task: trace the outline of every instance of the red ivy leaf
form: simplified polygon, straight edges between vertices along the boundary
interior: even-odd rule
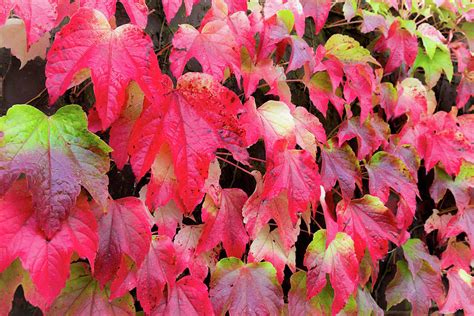
[[[126,10],[131,22],[136,25],[143,29],[147,26],[148,9],[146,5],[145,0],[120,0],[120,1]],[[117,0],[80,0],[81,7],[86,7],[88,8],[100,10],[106,17],[109,21],[114,15],[116,10],[116,6]]]
[[[153,95],[149,90],[149,71],[158,67],[154,54],[152,41],[138,26],[128,24],[112,29],[106,17],[100,12],[92,9],[82,8],[73,16],[71,20],[61,31],[56,34],[56,38],[47,56],[46,75],[46,85],[53,104],[75,81],[75,75],[85,68],[90,68],[95,95],[97,111],[101,120],[103,129],[107,128],[119,117],[126,98],[126,88],[131,80],[135,80],[148,95]]]
[[[391,73],[403,64],[408,68],[412,66],[416,58],[418,51],[418,44],[417,37],[411,34],[408,30],[401,28],[399,20],[394,20],[391,25],[387,36],[381,37],[374,47],[375,52],[376,51],[382,52],[386,50],[391,51],[385,69],[385,73]]]
[[[224,258],[218,262],[216,269],[211,277],[210,294],[212,304],[217,315],[221,315],[227,312],[231,315],[279,315],[283,307],[283,295],[282,290],[276,278],[276,271],[270,263],[266,262],[244,264],[243,262],[236,258]]]
[[[130,144],[131,163],[135,174],[140,178],[146,173],[162,148],[166,144],[170,147],[180,197],[184,204],[184,212],[191,212],[204,196],[203,187],[208,174],[210,162],[216,158],[215,151],[219,148],[227,148],[238,161],[245,161],[248,157],[244,143],[245,132],[239,125],[237,118],[237,113],[241,104],[237,96],[209,75],[198,73],[187,73],[178,79],[177,87],[161,102],[153,104],[143,111],[141,116],[135,125]]]
[[[101,215],[99,222],[99,248],[94,265],[94,275],[102,286],[113,279],[121,264],[122,256],[127,255],[139,266],[143,261],[149,249],[151,240],[151,219],[146,208],[141,200],[134,197],[129,197],[116,200],[108,200],[107,213]]]
[[[473,277],[468,273],[462,269],[455,268],[448,271],[447,276],[449,283],[449,289],[448,294],[444,303],[441,307],[440,310],[441,313],[454,313],[458,310],[463,309],[464,313],[468,315],[474,313],[474,284]]]

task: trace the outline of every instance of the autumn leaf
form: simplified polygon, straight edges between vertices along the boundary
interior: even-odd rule
[[[112,29],[106,17],[99,11],[82,7],[72,18],[70,22],[57,34],[54,42],[47,55],[46,76],[46,84],[50,97],[50,102],[54,103],[68,88],[77,84],[75,80],[78,73],[86,68],[90,70],[93,84],[97,111],[102,123],[102,128],[106,129],[119,117],[126,100],[126,89],[131,80],[136,81],[144,92],[152,98],[150,72],[158,68],[156,59],[153,52],[153,45],[151,39],[137,26],[128,24]]]
[[[148,9],[145,0],[120,0],[120,1],[126,10],[131,22],[136,25],[143,29],[147,26]],[[116,9],[117,0],[80,0],[80,6],[83,7],[94,9],[101,11],[106,17],[109,21],[114,16]]]
[[[307,279],[308,284],[307,299],[321,292],[327,283],[326,274],[329,274],[329,279],[334,290],[334,301],[332,305],[331,313],[336,314],[342,309],[347,302],[351,294],[356,291],[358,283],[358,273],[359,263],[356,256],[354,248],[354,243],[350,236],[342,232],[338,232],[332,241],[328,243],[325,229],[316,232],[313,236],[313,240],[308,246],[304,259],[304,265],[309,269]]]
[[[445,313],[454,313],[458,310],[463,309],[465,314],[469,314],[474,313],[474,303],[472,299],[474,294],[473,285],[473,277],[469,273],[462,269],[455,268],[448,271],[447,276],[449,283],[449,290],[445,301],[443,305],[441,305],[440,312]]]
[[[218,262],[216,269],[211,276],[210,295],[211,301],[215,312],[219,315],[229,312],[230,316],[242,314],[251,315],[274,314],[279,314],[283,307],[283,295],[282,290],[276,278],[276,272],[273,266],[269,262],[251,263],[245,264],[237,258],[224,258]]]
[[[248,155],[245,149],[245,132],[238,123],[237,116],[241,103],[235,94],[218,83],[216,79],[208,75],[197,73],[187,73],[178,80],[177,86],[162,102],[153,104],[145,109],[135,125],[130,141],[129,152],[131,156],[131,165],[137,177],[141,178],[148,171],[161,149],[165,144],[169,146],[180,197],[183,202],[185,208],[182,212],[189,213],[201,201],[204,195],[203,189],[205,180],[208,175],[209,165],[216,157],[215,153],[218,148],[224,148],[229,150],[237,160],[243,162],[247,159]]]
[[[69,105],[61,108],[50,118],[32,106],[24,105],[16,105],[9,109],[6,116],[0,118],[0,130],[3,134],[0,144],[0,188],[4,193],[21,174],[25,174],[33,197],[34,212],[37,219],[38,228],[44,232],[47,238],[52,238],[61,228],[61,223],[67,218],[79,195],[82,185],[98,203],[105,204],[108,194],[107,188],[108,180],[105,174],[109,167],[108,153],[112,150],[95,135],[88,131],[86,115],[78,105]]]

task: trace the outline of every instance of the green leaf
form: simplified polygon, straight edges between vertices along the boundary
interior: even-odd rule
[[[325,45],[327,53],[333,55],[343,62],[350,63],[363,63],[370,62],[374,64],[379,65],[379,64],[371,55],[369,51],[360,45],[361,44],[351,37],[345,35],[339,34],[335,34],[329,38]]]
[[[60,229],[62,221],[66,218],[70,210],[74,206],[82,184],[99,204],[104,205],[108,196],[108,180],[106,173],[109,169],[109,157],[110,147],[99,138],[88,130],[86,115],[78,105],[70,105],[60,108],[54,115],[49,117],[34,107],[27,105],[16,105],[9,109],[6,115],[0,119],[0,132],[3,136],[0,142],[0,191],[5,192],[21,174],[25,174],[29,185],[32,189],[33,201],[40,227],[46,234],[49,239]]]
[[[282,9],[284,10],[279,10],[277,13],[278,18],[284,23],[288,30],[288,32],[291,32],[293,29],[295,21],[294,15],[291,10],[286,9]]]
[[[448,51],[437,48],[431,60],[426,53],[421,49],[419,49],[418,54],[415,61],[412,69],[423,68],[425,72],[425,81],[428,87],[431,88],[435,86],[438,81],[440,77],[442,72],[444,72],[448,80],[451,81],[453,76],[453,66],[450,55]]]

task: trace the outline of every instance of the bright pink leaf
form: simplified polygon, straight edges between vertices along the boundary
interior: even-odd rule
[[[449,289],[448,294],[444,303],[441,307],[440,310],[441,313],[454,313],[458,310],[463,309],[465,314],[469,315],[474,313],[474,284],[473,277],[469,273],[462,269],[456,269],[451,269],[448,271],[447,276],[449,283]]]
[[[138,26],[143,29],[147,26],[148,9],[146,5],[145,0],[120,0],[124,7],[132,23]],[[80,5],[87,8],[96,9],[102,12],[106,17],[109,21],[114,15],[116,10],[116,6],[117,0],[80,0]]]
[[[313,18],[315,25],[315,33],[318,34],[325,24],[328,17],[331,6],[331,0],[319,0],[315,1],[309,0],[302,0],[303,9],[305,17],[309,17]]]

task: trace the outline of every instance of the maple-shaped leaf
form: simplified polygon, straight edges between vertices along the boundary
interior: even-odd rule
[[[55,235],[49,239],[38,227],[38,220],[35,215],[31,196],[25,180],[19,180],[10,188],[0,200],[0,249],[5,249],[13,258],[19,257],[24,268],[28,271],[37,290],[43,299],[42,305],[49,306],[63,288],[69,273],[69,263],[74,251],[93,262],[98,247],[97,224],[85,196],[81,196],[71,210],[68,216],[62,223],[60,228]]]
[[[313,18],[315,25],[315,33],[318,34],[324,26],[328,17],[331,6],[331,0],[319,0],[315,1],[307,0],[301,0],[301,4],[302,4],[305,17],[309,17]]]
[[[313,234],[313,239],[306,250],[304,261],[304,265],[308,268],[307,283],[308,287],[307,292],[308,299],[321,292],[326,285],[327,281],[326,274],[329,274],[329,279],[334,290],[334,301],[332,305],[332,314],[337,314],[344,306],[347,302],[351,294],[356,291],[358,283],[358,277],[359,263],[356,256],[354,248],[354,243],[350,236],[342,232],[338,232],[335,236],[333,240],[328,243],[326,230],[322,229]]]
[[[82,7],[71,19],[69,23],[56,34],[55,40],[47,55],[46,76],[46,84],[50,97],[50,102],[54,103],[72,84],[76,84],[74,76],[83,69],[88,68],[92,77],[97,111],[102,123],[102,128],[105,129],[119,117],[126,99],[126,88],[131,80],[136,81],[147,95],[154,96],[150,91],[150,70],[158,68],[151,39],[137,25],[125,24],[113,30],[106,17],[99,11]]]
[[[335,34],[329,38],[326,42],[324,46],[326,56],[334,56],[340,61],[345,64],[359,64],[372,63],[378,66],[378,62],[371,55],[369,50],[360,45],[360,43],[351,37],[346,35],[339,34]]]
[[[440,111],[432,115],[424,117],[419,123],[414,126],[408,126],[401,131],[400,144],[411,144],[416,148],[421,158],[423,158],[426,169],[430,170],[439,162],[441,162],[446,172],[451,175],[455,175],[459,173],[463,161],[468,161],[474,164],[474,154],[472,141],[470,138],[469,130],[464,127],[470,125],[469,121],[464,122],[450,113]]]
[[[44,59],[46,55],[46,51],[50,44],[49,37],[49,33],[45,33],[40,39],[29,47],[27,47],[27,40],[25,26],[24,22],[21,20],[12,18],[7,20],[3,26],[0,26],[0,47],[9,48],[12,55],[18,58],[21,62],[20,69],[23,68],[28,61],[33,60],[38,57]]]
[[[262,228],[250,247],[248,261],[251,262],[258,262],[264,260],[270,262],[275,268],[277,272],[277,277],[280,283],[283,282],[284,274],[284,269],[286,265],[294,272],[296,268],[295,257],[295,247],[293,247],[289,250],[286,250],[281,240],[278,228],[270,231],[270,226],[267,225],[263,228]]]
[[[321,156],[322,160],[321,169],[321,176],[322,182],[326,191],[330,191],[337,181],[338,181],[342,194],[345,199],[352,199],[356,185],[360,188],[362,187],[362,177],[359,162],[350,146],[347,144],[343,144],[339,148],[337,145],[337,138],[333,138],[328,141],[327,146],[321,146]]]
[[[466,315],[474,314],[474,282],[473,278],[469,273],[462,269],[455,268],[451,269],[447,272],[447,276],[449,283],[449,288],[448,293],[446,299],[444,303],[440,308],[440,313],[454,313],[458,310],[463,310]]]
[[[266,20],[270,19],[273,17],[277,16],[279,20],[281,20],[286,27],[288,32],[291,32],[294,27],[298,36],[303,36],[305,27],[305,17],[303,11],[302,3],[300,1],[292,0],[269,0],[271,1],[266,1],[263,7],[263,14]]]
[[[18,286],[22,284],[25,277],[25,272],[23,269],[19,260],[15,260],[4,270],[0,274],[0,294],[3,300],[2,304],[0,304],[0,315],[9,315],[12,308],[15,293],[18,287]],[[28,295],[25,293],[27,298],[28,300]]]
[[[245,132],[239,125],[237,114],[241,104],[237,96],[209,75],[198,73],[187,73],[178,80],[177,87],[161,102],[153,104],[145,109],[135,125],[131,138],[129,149],[132,167],[139,179],[148,171],[164,144],[169,146],[180,197],[183,202],[186,212],[191,212],[204,196],[203,187],[207,177],[210,163],[215,159],[215,151],[219,148],[228,149],[238,161],[246,161],[248,154],[245,149]]]
[[[341,117],[343,112],[345,102],[341,95],[342,93],[337,94],[336,92],[337,86],[333,86],[332,81],[328,72],[322,71],[315,73],[308,82],[304,82],[309,91],[309,95],[311,102],[325,117],[328,109],[328,102],[330,101],[336,109]]]
[[[126,11],[131,22],[136,25],[143,29],[147,26],[148,9],[145,0],[120,0]],[[106,17],[109,21],[115,15],[116,9],[117,0],[80,0],[80,6],[93,9],[96,9],[102,12]]]
[[[411,34],[409,30],[402,28],[399,20],[394,20],[391,25],[387,35],[380,38],[375,45],[374,50],[378,52],[383,52],[389,49],[389,57],[385,66],[385,73],[391,73],[403,64],[406,70],[412,66],[416,58],[418,51],[418,44],[417,37]]]
[[[202,252],[212,250],[221,240],[228,256],[241,257],[245,251],[246,245],[249,240],[247,233],[243,224],[242,209],[247,199],[247,195],[243,190],[236,188],[221,189],[218,204],[207,195],[203,204],[203,216],[204,227],[196,250],[198,254]]]
[[[467,208],[474,196],[474,164],[464,162],[461,167],[460,171],[454,180],[440,167],[435,167],[435,177],[430,189],[430,195],[436,203],[439,203],[445,195],[448,189],[453,195],[456,201],[456,205],[461,211]]]
[[[463,269],[468,272],[470,269],[471,262],[473,258],[471,251],[468,245],[464,242],[460,241],[456,241],[455,238],[450,238],[448,242],[447,248],[443,251],[441,259],[441,266],[443,269],[447,269],[453,266],[456,268]]]
[[[182,213],[180,209],[176,206],[175,202],[171,200],[164,206],[155,209],[154,213],[154,217],[155,223],[158,227],[158,235],[165,235],[171,238],[175,237],[177,227],[182,221]]]
[[[307,208],[310,202],[313,203],[319,199],[320,193],[320,186],[321,180],[318,171],[318,167],[313,158],[309,153],[303,150],[293,150],[287,149],[285,141],[279,141],[274,149],[275,153],[270,167],[267,171],[264,178],[264,186],[262,196],[263,200],[270,200],[276,198],[282,193],[288,198],[288,211],[294,224],[297,220],[297,215],[299,212],[303,213]]]
[[[360,160],[364,159],[367,155],[371,154],[377,150],[382,144],[384,148],[388,144],[387,139],[390,133],[390,128],[387,123],[377,116],[369,116],[364,122],[360,122],[359,118],[353,117],[348,120],[343,121],[339,129],[338,135],[339,147],[341,147],[344,142],[353,138],[357,138],[358,142],[358,147],[357,158]]]
[[[157,302],[158,306],[152,311],[152,315],[164,315],[168,316],[184,314],[182,315],[210,316],[214,315],[211,302],[208,295],[208,291],[206,286],[202,281],[191,276],[186,276],[181,279],[173,286],[168,288],[167,296],[163,295],[161,301]]]
[[[49,239],[61,229],[61,224],[67,217],[74,205],[83,185],[97,202],[104,203],[108,195],[107,186],[108,180],[105,174],[109,168],[109,160],[108,155],[110,148],[98,137],[88,131],[86,115],[78,105],[69,105],[61,108],[50,118],[32,106],[24,105],[16,105],[9,109],[6,115],[0,118],[0,130],[2,137],[0,144],[0,191],[5,192],[21,174],[25,174],[33,196],[34,210],[39,229],[43,231]]]
[[[197,279],[204,280],[208,275],[209,268],[213,269],[217,263],[220,251],[220,248],[216,247],[215,251],[213,250],[199,254],[196,251],[203,229],[203,224],[199,225],[191,225],[182,227],[176,235],[174,241],[174,243],[177,255],[177,269],[178,273],[182,273],[185,269],[189,269],[191,275]]]
[[[216,314],[221,315],[227,312],[231,315],[279,315],[283,307],[283,295],[282,290],[276,278],[276,272],[273,266],[269,262],[251,263],[245,264],[237,258],[224,258],[218,262],[216,269],[211,276],[210,291],[210,298]]]
[[[267,155],[271,157],[272,156],[274,147],[277,141],[281,139],[287,139],[291,145],[295,143],[295,122],[288,105],[280,101],[268,101],[257,108],[256,107],[254,99],[252,97],[245,105],[246,108],[240,119],[242,125],[246,131],[247,144],[251,145],[257,142],[260,137],[264,139]]]
[[[436,50],[432,58],[426,55],[424,51],[420,49],[415,60],[413,64],[413,70],[417,69],[418,67],[423,68],[425,77],[425,81],[429,89],[433,88],[436,84],[440,78],[441,74],[444,73],[449,82],[451,81],[453,76],[453,65],[451,59],[450,54],[448,50],[436,49]]]
[[[360,119],[362,123],[372,111],[373,107],[372,98],[372,91],[374,91],[376,86],[376,79],[372,68],[367,64],[357,64],[353,65],[344,65],[344,72],[347,79],[344,85],[344,97],[346,102],[350,103],[354,101],[357,96],[360,106]]]
[[[380,30],[383,34],[385,36],[387,36],[388,29],[389,29],[387,21],[382,15],[365,10],[362,10],[362,18],[361,31],[362,33],[366,33],[374,31],[376,29]]]
[[[399,241],[399,232],[395,218],[393,214],[389,209],[385,207],[381,200],[376,196],[366,195],[362,198],[349,201],[341,200],[338,204],[336,209],[339,227],[353,238],[356,252],[360,258],[362,257],[366,248],[367,248],[374,263],[385,256],[388,250],[388,240],[398,245]]]
[[[388,201],[391,189],[401,195],[410,208],[411,214],[413,216],[416,210],[416,197],[418,194],[418,189],[415,181],[407,167],[403,161],[397,157],[386,152],[380,151],[373,155],[370,161],[365,166],[369,176],[369,189],[371,194],[380,198],[385,203]],[[397,222],[406,222],[403,217],[405,214],[397,212]],[[400,228],[405,226],[399,226]]]
[[[406,298],[411,303],[412,309],[412,313],[415,315],[427,315],[430,308],[432,299],[439,305],[443,302],[444,294],[444,289],[439,272],[433,270],[426,262],[422,261],[420,269],[416,275],[412,275],[406,262],[402,261],[397,261],[397,271],[394,278],[388,285],[386,291],[386,297],[389,308],[400,303]]]
[[[373,315],[376,316],[380,316],[384,315],[384,311],[380,308],[370,293],[366,288],[363,289],[359,287],[357,293],[356,299],[358,312],[358,315],[362,315],[369,316]]]
[[[409,269],[413,276],[417,275],[420,269],[422,269],[424,263],[426,263],[433,271],[438,272],[440,271],[440,263],[439,259],[435,256],[429,254],[427,247],[420,239],[413,238],[408,240],[402,247],[405,258],[407,261]]]
[[[234,37],[232,32],[226,22],[222,20],[214,20],[205,24],[200,30],[196,30],[193,26],[186,24],[181,24],[178,30],[173,37],[173,48],[170,55],[170,59],[171,71],[176,78],[179,78],[182,73],[187,62],[193,57],[201,64],[203,72],[211,75],[219,81],[223,80],[225,68],[228,68],[238,74],[240,67],[240,49]]]
[[[123,169],[128,160],[128,141],[135,122],[138,118],[143,108],[144,99],[144,95],[137,84],[133,82],[127,87],[127,98],[124,109],[119,118],[111,125],[109,143],[113,150],[112,154],[112,158],[119,169]]]
[[[254,192],[246,202],[243,208],[243,213],[245,226],[251,238],[252,239],[256,239],[259,233],[270,220],[271,218],[276,222],[282,243],[285,251],[289,251],[291,247],[295,244],[299,231],[298,223],[293,223],[288,210],[288,199],[283,192],[275,198],[268,200],[263,198],[264,184],[261,174],[257,171],[253,171],[256,182],[256,187]]]
[[[170,24],[171,20],[175,17],[180,8],[184,1],[186,17],[187,16],[191,14],[193,6],[199,2],[198,0],[164,0],[162,1],[163,5],[163,10],[165,14],[168,24]]]
[[[120,266],[122,256],[127,255],[139,266],[143,261],[149,249],[151,240],[151,217],[143,203],[140,199],[133,197],[127,197],[116,200],[108,200],[106,213],[101,214],[98,222],[99,226],[98,230],[99,234],[99,247],[96,259],[94,263],[94,275],[101,285],[105,285],[109,281],[113,279]]]
[[[23,20],[25,26],[27,41],[27,46],[28,48],[34,43],[38,41],[45,33],[50,31],[55,25],[57,14],[56,9],[57,1],[53,0],[4,0],[1,2],[0,15],[0,25],[4,25],[9,17],[12,10],[13,10],[15,14]]]
[[[288,296],[288,313],[293,316],[302,315],[308,316],[313,315],[330,315],[333,296],[332,289],[328,283],[319,294],[308,299],[307,292],[307,273],[304,271],[299,271],[291,275],[290,281],[291,287]]]
[[[417,182],[418,180],[418,170],[420,167],[420,159],[416,150],[413,146],[407,145],[399,145],[399,138],[391,136],[389,146],[384,148],[387,152],[399,158],[405,165],[408,169],[413,179]]]
[[[109,300],[109,290],[107,287],[103,289],[99,286],[98,282],[93,278],[86,264],[80,262],[71,264],[70,277],[59,297],[55,301],[48,312],[55,315],[96,315],[100,314],[109,315],[135,315],[135,310],[133,297],[128,292],[122,297],[113,300]]]
[[[176,269],[176,257],[174,245],[169,237],[165,236],[159,236],[152,240],[149,251],[137,272],[137,298],[144,310],[148,315],[159,303],[161,298],[163,298],[163,291],[166,284],[172,287],[175,285],[175,279],[177,274]]]
[[[474,223],[474,207],[470,206],[463,211],[457,213],[454,217],[450,218],[449,222],[442,232],[444,232],[446,237],[453,237],[463,232],[465,232],[469,240],[471,251],[474,255],[474,249],[473,245],[474,237],[474,229],[473,231]]]
[[[317,117],[309,112],[306,108],[300,106],[295,108],[292,112],[295,124],[295,131],[296,141],[299,146],[310,153],[314,157],[316,157],[317,148],[317,144],[322,144],[326,143],[326,134],[325,130],[323,126]]]

